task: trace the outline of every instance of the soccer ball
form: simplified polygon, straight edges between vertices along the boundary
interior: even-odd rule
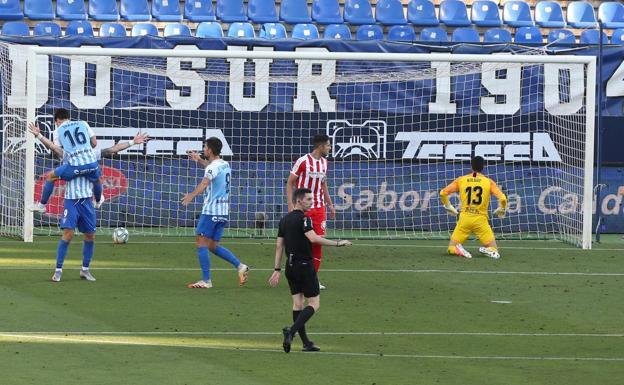
[[[129,238],[129,234],[128,230],[122,227],[119,227],[114,229],[112,236],[113,242],[116,244],[122,244],[127,243]]]

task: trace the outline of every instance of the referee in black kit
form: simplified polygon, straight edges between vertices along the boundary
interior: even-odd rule
[[[305,328],[306,323],[320,307],[319,283],[313,264],[311,249],[311,243],[338,247],[352,245],[349,240],[331,240],[321,237],[314,232],[311,219],[303,214],[313,206],[313,196],[310,189],[300,188],[295,191],[293,197],[294,209],[280,220],[276,247],[274,271],[268,282],[274,288],[279,282],[281,274],[281,263],[285,248],[288,259],[286,265],[286,275],[292,296],[293,302],[293,326],[283,328],[284,339],[283,348],[286,353],[290,352],[293,338],[298,332],[302,340],[304,352],[315,352],[321,349],[308,339]],[[304,307],[305,298],[308,302],[308,306]]]

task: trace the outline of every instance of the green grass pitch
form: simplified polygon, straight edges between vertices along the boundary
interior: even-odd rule
[[[222,243],[253,268],[247,286],[238,288],[235,270],[213,255],[213,290],[187,290],[186,284],[199,278],[193,238],[143,238],[131,235],[130,244],[113,246],[109,236],[98,238],[92,267],[97,283],[78,280],[81,249],[80,236],[71,245],[61,284],[51,283],[57,237],[37,237],[33,245],[0,238],[0,384],[56,384],[167,384],[256,385],[303,384],[342,385],[351,384],[402,385],[427,384],[488,385],[545,384],[622,385],[624,377],[624,308],[622,300],[624,283],[624,242],[617,236],[609,236],[588,252],[553,241],[501,241],[501,261],[479,256],[470,260],[445,255],[445,241],[355,241],[353,248],[326,248],[320,279],[329,288],[321,293],[321,308],[307,326],[311,339],[323,349],[318,353],[301,353],[298,336],[289,355],[281,351],[281,328],[291,323],[291,302],[285,278],[276,289],[266,284],[273,267],[274,243],[268,240],[224,239]],[[466,247],[476,254],[477,243],[469,242]]]

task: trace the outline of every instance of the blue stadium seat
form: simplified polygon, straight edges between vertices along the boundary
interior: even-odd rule
[[[378,22],[384,25],[402,25],[407,24],[402,4],[400,0],[378,0],[376,4],[375,11],[375,15]]]
[[[351,32],[348,26],[344,24],[332,24],[326,26],[324,32],[324,39],[348,40],[352,40]]]
[[[170,23],[165,26],[164,33],[163,32],[164,37],[177,36],[192,36],[191,32],[188,26],[184,24],[180,23]]]
[[[492,1],[473,1],[471,9],[471,18],[472,22],[477,26],[482,27],[496,27],[501,26],[502,23],[500,17],[498,5]]]
[[[152,15],[156,20],[161,21],[170,22],[181,21],[182,17],[180,7],[180,2],[175,0],[152,0]]]
[[[2,35],[19,36],[29,36],[30,34],[29,27],[27,23],[22,21],[8,21],[3,24],[0,34]]]
[[[600,32],[601,31],[593,29],[595,30],[586,30],[581,33],[580,38],[580,43],[583,44],[599,44],[600,42],[599,40]],[[604,44],[608,44],[609,42],[608,36],[603,32],[602,35],[602,43]]]
[[[135,23],[131,31],[131,36],[135,37],[140,36],[150,35],[153,36],[158,36],[158,30],[156,26],[150,23]]]
[[[516,30],[514,42],[519,43],[539,43],[539,44],[543,43],[543,40],[540,29],[536,27],[521,27]]]
[[[123,24],[117,23],[104,23],[100,25],[99,34],[100,37],[127,37],[127,32]]]
[[[485,31],[483,38],[483,43],[512,43],[512,38],[511,34],[508,30],[500,28],[493,28]]]
[[[34,20],[53,20],[55,17],[55,13],[53,9],[52,0],[24,0],[24,15],[28,18]]]
[[[216,5],[216,14],[218,18],[224,22],[228,23],[237,22],[244,22],[248,20],[243,2],[243,0],[217,0]]]
[[[300,39],[304,40],[317,39],[319,38],[319,34],[316,25],[309,23],[303,23],[301,24],[296,24],[293,28],[291,33],[291,37],[295,39]]]
[[[383,31],[381,27],[377,25],[362,25],[357,28],[356,34],[356,40],[383,40],[384,36]]]
[[[573,32],[567,29],[554,29],[549,31],[547,40],[549,44],[565,45],[576,44],[576,39]]]
[[[259,38],[272,39],[283,39],[287,38],[287,33],[285,28],[282,24],[278,23],[265,23],[262,27],[259,34]]]
[[[478,31],[469,27],[464,28],[458,28],[454,30],[451,37],[451,41],[454,42],[477,43],[480,43],[480,36]]]
[[[89,0],[89,9],[88,13],[90,18],[97,21],[117,21],[120,17],[118,9],[116,0]]]
[[[291,24],[304,23],[310,23],[312,20],[309,13],[306,0],[282,0],[280,4],[280,20]]]
[[[229,37],[242,38],[255,38],[255,31],[251,23],[235,22],[230,25],[227,36]]]
[[[420,41],[429,42],[448,42],[448,34],[444,28],[436,27],[423,28],[420,34]]]
[[[412,42],[416,40],[416,35],[413,28],[411,26],[403,25],[395,25],[388,30],[387,40],[392,41],[408,42]]]
[[[312,17],[314,21],[318,24],[342,24],[344,21],[341,15],[340,10],[340,6],[338,0],[313,0],[312,11]]]
[[[597,23],[595,14],[593,6],[589,3],[584,1],[575,1],[573,2],[569,2],[567,8],[567,21],[569,25],[575,28],[592,28],[596,27]]]
[[[221,38],[224,36],[221,24],[222,23],[210,21],[206,21],[200,23],[197,27],[195,36],[203,38]]]
[[[185,18],[192,22],[196,22],[215,21],[216,19],[212,3],[212,0],[186,0],[185,3]]]
[[[611,29],[620,28],[624,28],[624,5],[619,2],[611,1],[607,2],[602,2],[599,7],[598,12],[598,17],[603,23],[603,27]]]
[[[87,20],[87,14],[83,0],[57,0],[56,3],[57,17],[63,20]]]
[[[20,0],[6,0],[0,2],[0,20],[20,20],[24,18],[24,16],[20,6]]]
[[[462,1],[456,0],[445,0],[440,3],[439,10],[439,18],[441,22],[448,26],[457,27],[463,27],[470,26],[471,22],[468,18],[466,5]]]
[[[524,1],[506,1],[503,7],[503,20],[506,25],[516,28],[526,26],[535,26],[531,15],[531,11],[530,7],[528,3]]]
[[[147,0],[121,0],[121,4],[120,13],[122,19],[130,21],[147,21],[151,20],[151,13],[149,8]]]
[[[90,22],[86,20],[73,20],[68,23],[65,29],[65,36],[85,36],[90,37],[94,36],[93,30],[92,26]]]
[[[278,21],[279,19],[276,11],[275,0],[248,0],[247,14],[249,19],[256,23],[273,23]]]
[[[353,25],[372,24],[376,22],[373,16],[372,8],[368,0],[345,0],[344,5],[344,21]]]
[[[611,44],[617,44],[621,45],[624,44],[624,28],[620,29],[616,29],[613,33],[612,37],[611,38]]]
[[[60,25],[54,22],[39,22],[34,26],[33,31],[33,36],[41,36],[62,37],[62,31]]]
[[[555,1],[542,1],[537,3],[535,7],[535,21],[539,26],[551,28],[562,28],[566,26],[566,24],[563,18],[563,13],[561,7],[559,3]]]
[[[411,0],[408,6],[408,19],[410,23],[416,26],[439,26],[439,21],[435,11],[435,5],[429,0]]]

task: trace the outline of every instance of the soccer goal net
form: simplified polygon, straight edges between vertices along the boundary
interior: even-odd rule
[[[316,47],[281,53],[268,48],[231,47],[223,51],[202,51],[190,45],[171,50],[143,50],[87,48],[33,48],[3,44],[1,50],[3,116],[0,227],[3,234],[31,239],[33,234],[58,233],[58,216],[62,213],[63,183],[58,182],[45,214],[31,214],[24,206],[40,197],[44,175],[60,162],[26,131],[26,121],[37,120],[48,138],[54,129],[53,110],[61,107],[70,110],[72,119],[87,121],[97,134],[99,150],[130,139],[138,132],[148,133],[154,140],[102,160],[106,202],[97,215],[101,230],[124,225],[132,234],[159,235],[192,235],[202,204],[200,197],[189,207],[179,205],[183,194],[192,191],[204,173],[188,156],[187,151],[201,151],[204,138],[217,137],[224,143],[222,155],[232,165],[229,236],[273,237],[279,220],[286,212],[286,181],[295,159],[312,151],[312,136],[327,133],[332,143],[327,181],[337,216],[327,224],[328,236],[421,239],[448,238],[457,220],[447,215],[439,202],[439,191],[456,177],[469,173],[471,156],[481,155],[488,161],[484,173],[496,181],[510,199],[507,217],[490,219],[497,237],[517,239],[557,239],[584,247],[591,246],[592,187],[595,68],[593,58],[578,56],[330,53]]]

